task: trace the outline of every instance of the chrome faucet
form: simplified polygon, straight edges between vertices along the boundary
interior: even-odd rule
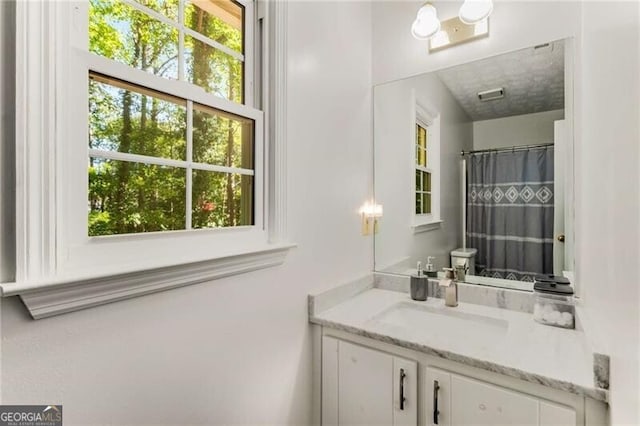
[[[458,285],[455,270],[452,268],[444,268],[445,274],[445,278],[441,280],[439,284],[441,287],[445,287],[445,305],[450,307],[454,307],[458,306]]]

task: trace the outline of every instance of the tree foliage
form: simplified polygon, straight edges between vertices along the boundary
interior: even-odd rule
[[[97,155],[89,159],[89,236],[185,229],[188,175],[191,181],[192,228],[247,225],[252,223],[252,177],[243,175],[154,165],[124,161],[108,160]],[[180,64],[183,60],[184,79],[215,95],[238,102],[242,102],[243,80],[242,62],[185,32],[184,36],[184,55],[179,55],[179,27],[164,23],[120,1],[106,0],[91,0],[89,23],[90,51],[163,78],[179,79]],[[89,147],[103,151],[114,151],[183,161],[187,160],[187,105],[186,101],[92,73],[89,84]],[[252,147],[252,122],[194,104],[191,139],[193,143],[192,155],[195,162],[232,167],[253,168]],[[187,1],[184,7],[184,26],[237,51],[242,52],[242,32]],[[174,20],[178,18],[179,0],[139,0],[143,5]]]

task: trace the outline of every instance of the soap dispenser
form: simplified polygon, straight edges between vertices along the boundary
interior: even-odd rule
[[[437,272],[432,262],[436,258],[432,256],[428,256],[426,265],[424,271],[427,276],[428,277],[432,278],[436,278],[437,276]]]
[[[411,276],[410,281],[410,295],[413,300],[422,301],[426,301],[428,294],[428,277],[423,273],[422,268],[421,262],[417,262],[417,273]]]

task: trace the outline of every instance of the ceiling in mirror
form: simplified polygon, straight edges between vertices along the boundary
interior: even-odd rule
[[[453,96],[473,121],[490,119],[562,109],[564,108],[564,40],[553,42],[453,67],[437,72],[438,76],[451,92]],[[480,101],[477,93],[497,88],[504,88],[504,98],[498,102],[490,101]]]

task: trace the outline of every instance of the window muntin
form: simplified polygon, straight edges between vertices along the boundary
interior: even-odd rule
[[[432,213],[432,170],[430,162],[431,156],[429,155],[430,147],[428,137],[428,126],[422,123],[416,123],[416,130],[415,157],[415,215],[424,215]]]
[[[207,101],[208,95],[238,103],[244,100],[245,7],[231,0],[123,0],[117,1],[91,0],[89,10],[89,51],[102,57],[147,72],[150,77],[124,71],[104,60],[89,61],[89,208],[88,235],[93,236],[224,227],[251,226],[256,224],[256,137],[254,111],[248,117],[219,108],[220,102]],[[167,93],[159,79],[181,80],[205,88],[210,94],[191,97],[192,90],[185,86],[184,97],[174,88]],[[161,175],[168,181],[158,182]]]

